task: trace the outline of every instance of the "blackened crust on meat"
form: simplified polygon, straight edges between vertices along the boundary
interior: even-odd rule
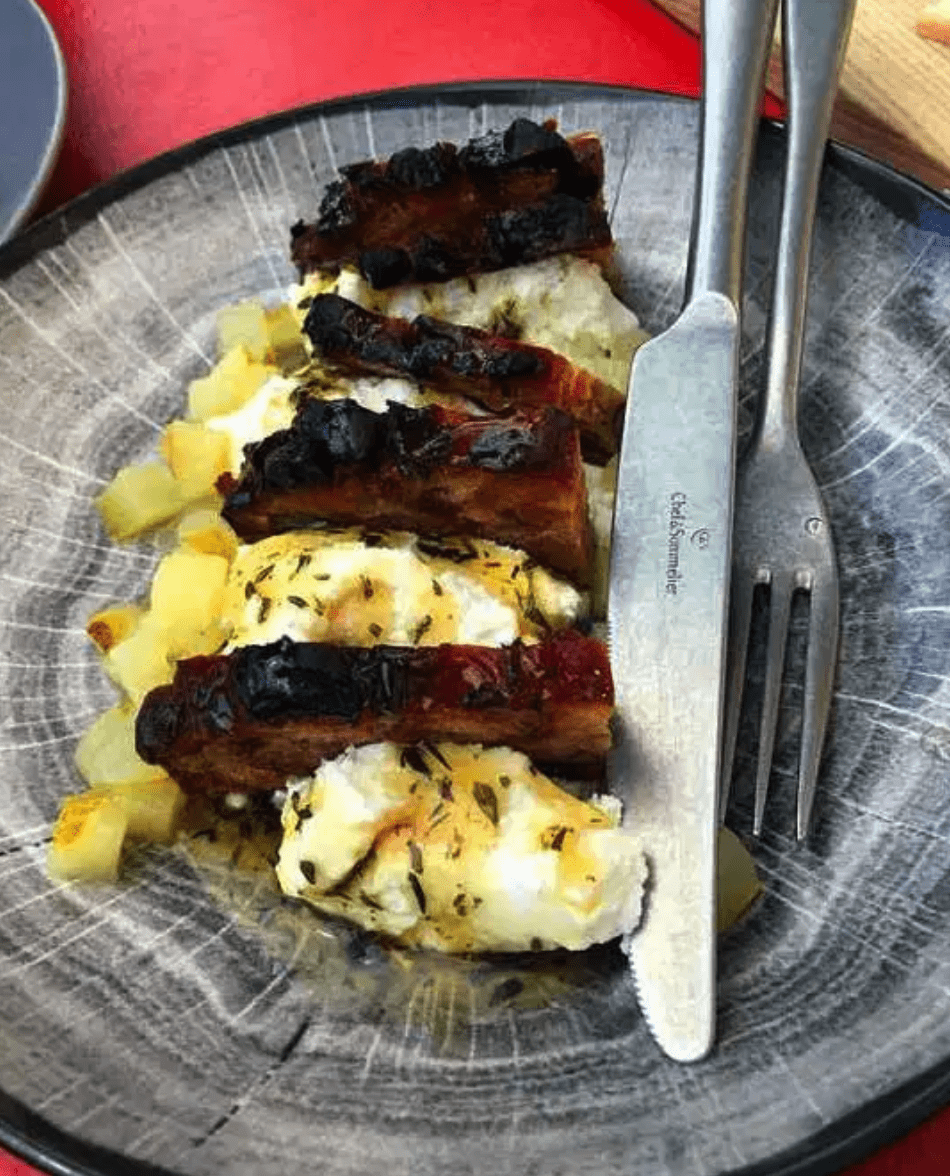
[[[302,274],[326,265],[357,264],[373,287],[382,288],[409,281],[441,281],[463,274],[493,270],[568,251],[606,258],[612,240],[602,198],[603,158],[599,140],[589,133],[565,139],[549,123],[542,126],[520,117],[503,132],[491,132],[459,148],[447,143],[403,149],[384,162],[364,161],[341,168],[342,177],[325,189],[316,223],[291,229],[291,256]]]
[[[226,656],[193,658],[179,663],[174,682],[149,693],[137,716],[136,747],[144,761],[162,765],[186,790],[210,792],[280,788],[289,777],[312,772],[322,760],[340,753],[348,746],[384,740],[409,745],[426,739],[510,746],[544,762],[589,768],[600,766],[609,748],[613,691],[607,654],[602,644],[570,630],[531,647],[518,642],[501,649],[467,646],[354,648],[295,643],[286,638],[270,645],[246,647]],[[209,699],[226,698],[231,717],[225,727],[209,709]]]
[[[585,587],[589,582],[593,549],[586,500],[586,488],[576,427],[565,414],[554,408],[530,408],[503,416],[472,417],[433,406],[418,409],[390,402],[386,413],[377,414],[350,400],[324,401],[304,396],[291,426],[247,447],[239,481],[225,474],[217,485],[225,497],[223,516],[244,540],[252,540],[321,522],[383,530],[410,530],[425,536],[475,536],[512,545]]]
[[[412,321],[376,314],[334,293],[313,297],[303,327],[320,359],[345,374],[408,377],[436,390],[464,397],[495,413],[519,407],[549,405],[571,416],[580,430],[584,459],[602,464],[616,452],[624,399],[620,391],[556,353],[530,344],[420,315]]]

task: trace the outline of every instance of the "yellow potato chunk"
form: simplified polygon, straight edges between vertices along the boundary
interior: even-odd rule
[[[153,768],[153,779],[122,783],[100,789],[122,805],[127,823],[127,836],[132,839],[153,843],[171,844],[174,840],[179,817],[185,805],[186,797],[176,782],[162,773],[160,769]]]
[[[266,361],[277,367],[285,374],[292,372],[307,362],[308,354],[299,325],[290,306],[284,304],[264,312],[265,326],[267,341]]]
[[[204,554],[219,556],[231,562],[236,557],[239,545],[238,537],[231,527],[222,519],[217,511],[209,508],[191,510],[181,518],[178,528],[179,546]]]
[[[86,632],[102,653],[108,653],[113,646],[129,637],[144,613],[144,608],[135,604],[122,604],[102,610],[92,615],[86,625]]]
[[[230,441],[226,434],[208,428],[201,422],[177,420],[167,426],[160,443],[161,452],[181,486],[182,497],[186,499],[200,498],[214,493],[217,478],[229,469],[231,450]]]
[[[758,878],[752,858],[742,841],[724,826],[719,833],[717,867],[717,887],[718,895],[717,918],[717,931],[724,931],[740,920],[749,910],[764,890]]]
[[[262,304],[256,301],[248,301],[226,306],[217,312],[216,319],[218,342],[218,354],[223,356],[237,347],[243,347],[251,360],[261,363],[265,361],[268,346],[265,310]]]
[[[291,306],[284,304],[268,310],[258,302],[251,301],[223,308],[217,315],[219,353],[223,355],[238,346],[242,346],[252,361],[273,366],[285,373],[292,371],[304,364],[308,357],[300,327]]]
[[[228,414],[242,407],[270,376],[272,371],[263,364],[253,360],[243,345],[237,345],[228,351],[208,376],[194,381],[190,384],[188,392],[189,417],[194,420],[204,421],[216,416]]]
[[[177,652],[206,652],[202,636],[213,628],[216,641],[220,642],[218,621],[221,611],[229,569],[229,561],[221,556],[205,554],[186,548],[181,548],[163,557],[156,570],[151,589],[149,623],[170,635],[170,646]],[[196,640],[201,647],[192,648]]]
[[[50,877],[60,881],[106,882],[117,879],[121,853],[127,827],[127,818],[124,804],[107,791],[66,796],[61,807],[48,851],[47,868]]]
[[[127,705],[119,705],[103,713],[85,733],[79,741],[75,754],[76,768],[92,787],[112,787],[122,785],[137,785],[166,775],[163,770],[140,760],[135,749],[135,710]]]
[[[156,461],[140,465],[127,466],[120,470],[102,493],[96,497],[95,502],[107,530],[112,538],[119,541],[125,541],[167,522],[180,512],[184,502],[181,485],[170,468],[165,463]]]
[[[152,688],[172,682],[175,668],[170,661],[170,636],[150,615],[146,615],[131,636],[113,648],[106,658],[105,668],[112,679],[134,703],[139,703]]]

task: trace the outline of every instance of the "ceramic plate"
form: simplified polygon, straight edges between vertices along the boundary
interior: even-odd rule
[[[24,222],[40,193],[58,152],[64,126],[66,99],[65,64],[49,22],[33,0],[5,0],[0,16],[0,158],[3,162],[0,177],[0,242],[4,241]]]
[[[566,131],[595,127],[606,144],[608,198],[627,300],[654,333],[673,321],[682,294],[697,142],[697,109],[689,102],[621,91],[527,84],[433,89],[337,103],[260,122],[179,150],[87,195],[0,252],[0,443],[3,452],[0,563],[0,1143],[61,1172],[296,1173],[315,1165],[324,1173],[710,1176],[720,1173],[828,1173],[905,1128],[944,1100],[950,1050],[950,209],[935,196],[846,152],[832,155],[821,188],[801,410],[804,443],[831,509],[842,571],[842,646],[832,725],[809,843],[793,841],[791,781],[797,728],[794,680],[787,691],[767,833],[754,851],[768,894],[750,918],[721,941],[718,1047],[707,1061],[685,1068],[663,1058],[649,1036],[615,945],[577,957],[394,961],[368,940],[281,903],[266,880],[158,847],[134,855],[120,886],[82,889],[50,885],[43,872],[45,848],[60,797],[79,785],[70,761],[79,734],[114,697],[83,631],[86,615],[109,600],[133,598],[147,588],[156,550],[108,543],[90,500],[120,465],[150,453],[162,424],[181,410],[185,382],[209,370],[217,308],[250,296],[276,297],[289,285],[288,226],[316,211],[322,186],[349,160],[504,126],[514,115],[555,116]],[[766,128],[755,165],[743,343],[743,429],[758,385],[781,171],[781,136]],[[747,830],[750,756],[740,756],[732,823]]]

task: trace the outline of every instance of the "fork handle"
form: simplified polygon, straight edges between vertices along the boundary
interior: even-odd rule
[[[819,184],[832,113],[856,0],[784,0],[783,13],[788,145],[775,283],[767,337],[768,372],[758,427],[758,441],[775,447],[797,436],[797,405],[803,347],[812,231]]]
[[[699,160],[692,234],[686,280],[687,302],[707,292],[725,294],[738,309],[742,275],[748,182],[764,84],[765,66],[774,31],[778,0],[704,0],[702,8],[703,79]]]

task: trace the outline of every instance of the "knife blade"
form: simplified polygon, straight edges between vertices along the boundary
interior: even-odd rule
[[[609,579],[608,622],[619,737],[613,772],[615,789],[626,797],[626,821],[642,833],[650,860],[651,878],[642,925],[626,944],[642,1011],[660,1047],[677,1061],[695,1061],[708,1054],[715,1036],[715,892],[717,815],[732,522],[740,296],[747,192],[757,120],[778,0],[705,0],[703,16],[703,93],[696,195],[684,311],[670,329],[638,351],[632,369],[620,452]]]

